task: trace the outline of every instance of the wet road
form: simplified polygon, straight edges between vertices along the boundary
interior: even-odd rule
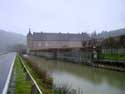
[[[17,53],[7,53],[9,54],[0,55],[0,94],[2,94],[4,88],[6,88],[5,85],[10,71],[11,67],[14,62],[14,58],[16,54]]]

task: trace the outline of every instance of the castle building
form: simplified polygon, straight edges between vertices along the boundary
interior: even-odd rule
[[[35,32],[32,34],[29,28],[29,33],[27,35],[27,41],[28,51],[35,51],[42,50],[57,49],[67,49],[78,48],[82,48],[82,40],[88,39],[88,35],[84,33],[79,34],[63,33],[42,33],[44,32],[38,33]]]

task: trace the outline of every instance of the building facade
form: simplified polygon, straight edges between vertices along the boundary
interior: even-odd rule
[[[44,32],[38,33],[33,32],[35,33],[32,34],[29,29],[29,33],[27,35],[27,41],[28,51],[44,50],[53,49],[61,49],[76,48],[82,48],[82,41],[88,39],[88,35],[83,33],[79,34],[63,33],[42,33]]]
[[[96,48],[92,48],[94,47],[90,45],[94,42],[91,43],[88,34],[84,33],[79,34],[65,33],[42,33],[44,32],[39,33],[33,32],[35,33],[31,33],[29,29],[29,33],[27,35],[27,43],[28,53],[32,55],[40,56],[50,58],[65,60],[70,61],[77,63],[84,62],[84,63],[88,62],[90,63],[93,56],[93,50]]]

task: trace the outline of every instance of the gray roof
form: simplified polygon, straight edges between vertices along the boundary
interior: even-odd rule
[[[39,40],[43,41],[41,40],[45,41],[43,40],[50,41],[55,41],[53,40],[58,41],[72,41],[70,40],[75,41],[79,41],[84,40],[89,38],[88,34],[85,33],[79,34],[65,33],[33,33],[32,37],[34,41],[35,40]]]

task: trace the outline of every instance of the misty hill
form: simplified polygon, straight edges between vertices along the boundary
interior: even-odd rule
[[[125,35],[125,28],[121,29],[120,29],[109,31],[104,31],[98,34],[98,37],[101,38],[107,38],[111,36],[114,37],[112,36],[116,36]]]
[[[26,42],[26,37],[20,34],[9,32],[2,30],[0,30],[0,52],[2,52],[7,51],[5,50],[9,47],[11,47],[17,44],[24,44],[25,46]]]

